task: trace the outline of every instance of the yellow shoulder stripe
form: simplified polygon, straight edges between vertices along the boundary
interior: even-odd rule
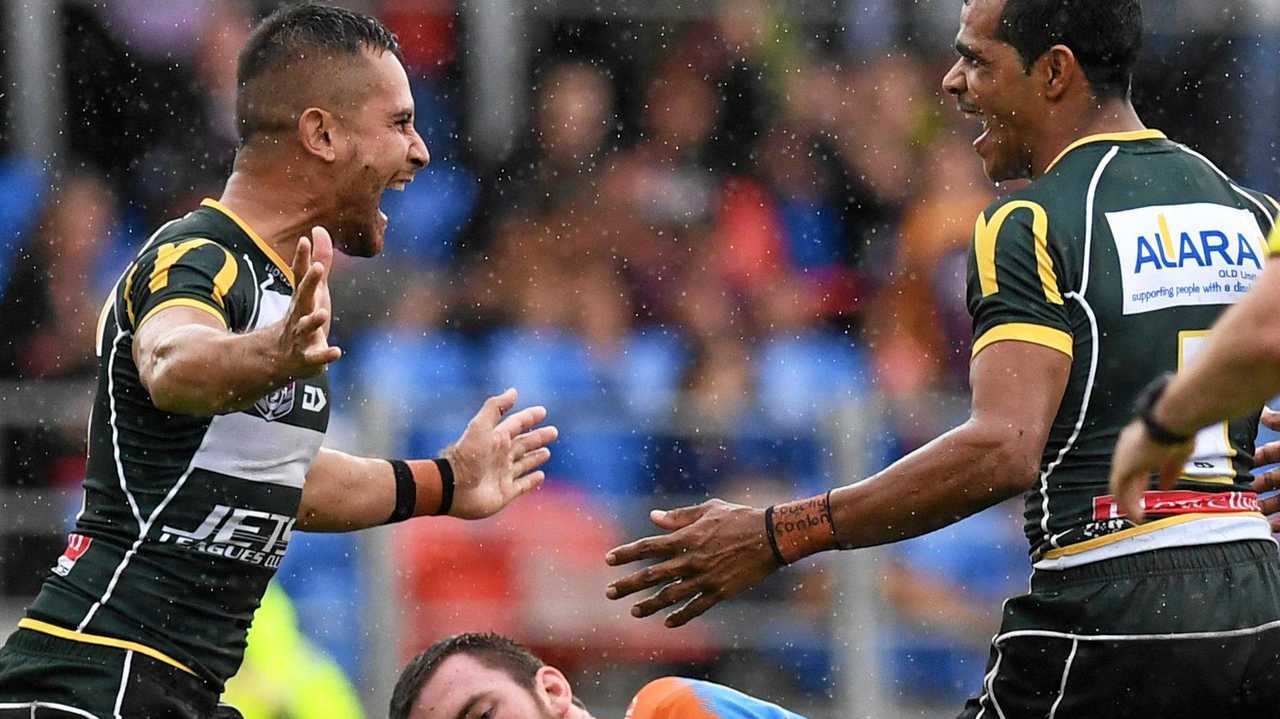
[[[1027,200],[1015,200],[1002,205],[988,222],[983,212],[978,215],[975,228],[975,246],[981,290],[984,297],[997,293],[999,289],[996,266],[996,246],[1000,230],[1011,213],[1020,209],[1030,210],[1032,214],[1032,233],[1034,238],[1037,269],[1046,301],[1052,304],[1064,304],[1058,285],[1056,274],[1048,249],[1047,238],[1048,220],[1047,213],[1041,205]]]
[[[1274,257],[1280,254],[1280,221],[1278,221],[1272,230],[1267,243],[1268,256]]]
[[[123,289],[123,295],[125,302],[126,315],[131,325],[134,323],[135,316],[131,294],[133,281],[139,266],[135,262],[130,269],[125,281]]]
[[[134,328],[135,334],[149,320],[163,310],[177,306],[189,307],[201,310],[215,317],[224,328],[228,327],[225,317],[215,308],[209,304],[193,298],[182,297],[165,300],[150,310]]]
[[[149,284],[149,290],[154,293],[166,287],[168,283],[170,269],[187,253],[205,244],[211,244],[210,240],[199,238],[179,242],[162,244],[158,249]]]
[[[170,269],[187,253],[202,246],[215,243],[207,239],[197,238],[180,242],[165,244],[159,247],[149,286],[150,292],[156,292],[168,286]],[[221,307],[223,298],[233,285],[238,274],[238,266],[234,258],[226,248],[216,245],[223,251],[224,257],[223,265],[214,277],[213,298]]]
[[[70,641],[101,646],[113,647],[142,654],[174,667],[194,676],[195,672],[183,664],[163,653],[150,647],[135,642],[79,632],[30,618],[23,618],[18,622],[18,627],[46,634]]]
[[[216,200],[210,198],[206,198],[201,201],[201,206],[210,207],[220,212],[233,221],[272,262],[281,272],[292,287],[296,284],[291,267],[260,235],[232,210]]]
[[[1059,351],[1073,358],[1073,338],[1069,333],[1052,327],[1028,323],[1006,323],[992,328],[983,333],[973,344],[971,357],[975,356],[981,351],[992,344],[1003,341],[1021,341],[1048,347]]]

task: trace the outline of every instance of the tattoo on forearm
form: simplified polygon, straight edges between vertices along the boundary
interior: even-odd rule
[[[836,548],[837,544],[827,497],[820,496],[814,498],[776,505],[772,514],[773,529],[778,549],[784,559],[789,563],[819,551]]]

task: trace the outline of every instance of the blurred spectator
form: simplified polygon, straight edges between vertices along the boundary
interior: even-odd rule
[[[535,124],[526,143],[505,163],[483,181],[479,213],[470,234],[474,248],[488,247],[496,230],[494,210],[500,209],[503,217],[518,214],[531,217],[550,212],[570,202],[583,200],[594,194],[601,160],[608,151],[607,140],[617,127],[613,113],[613,90],[608,79],[601,70],[587,64],[566,62],[553,65],[545,71],[535,91]]]
[[[886,646],[892,683],[901,693],[959,704],[985,674],[990,639],[998,627],[1000,598],[1017,593],[1026,584],[1020,500],[1013,500],[991,508],[937,532],[895,545],[890,551],[891,560],[881,588],[884,600],[896,609],[899,618]]]
[[[102,283],[99,261],[108,248],[110,235],[119,219],[113,192],[100,177],[84,170],[64,174],[62,183],[50,196],[31,235],[18,252],[0,301],[0,313],[5,317],[6,337],[0,345],[0,376],[22,379],[86,376],[92,374],[95,351],[94,333],[106,288]]]

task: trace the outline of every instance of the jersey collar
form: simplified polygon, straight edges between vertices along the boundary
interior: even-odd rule
[[[200,204],[204,207],[208,207],[217,210],[233,221],[272,262],[283,274],[291,286],[295,286],[296,284],[291,267],[279,256],[277,252],[258,235],[249,225],[230,209],[218,201],[211,198],[204,198]]]
[[[1163,132],[1153,129],[1144,129],[1133,131],[1096,134],[1083,137],[1071,143],[1049,164],[1045,171],[1045,175],[1056,166],[1067,154],[1081,146],[1097,142],[1123,142],[1168,139]]]

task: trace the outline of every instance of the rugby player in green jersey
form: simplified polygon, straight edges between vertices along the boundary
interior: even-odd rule
[[[324,368],[342,355],[328,340],[331,306],[327,280],[335,250],[368,257],[380,251],[387,219],[377,208],[383,191],[405,185],[430,159],[413,125],[414,106],[396,38],[375,19],[345,10],[305,4],[284,7],[255,28],[239,58],[237,116],[242,141],[223,195],[162,226],[140,250],[104,305],[98,329],[98,390],[91,417],[84,503],[66,550],[0,654],[0,717],[202,717],[234,715],[217,703],[225,681],[238,670],[254,612],[295,531],[348,531],[435,513],[481,519],[539,485],[556,428],[541,425],[547,412],[536,406],[512,413],[515,390],[490,398],[441,458],[405,461],[355,457],[321,446],[332,405]]]
[[[984,126],[974,145],[991,181],[1031,178],[1031,184],[998,200],[978,217],[969,265],[968,306],[974,325],[971,419],[870,478],[815,497],[761,509],[717,501],[652,515],[665,533],[616,548],[606,558],[612,564],[658,560],[609,586],[613,599],[658,587],[632,610],[641,618],[680,603],[666,624],[680,626],[785,565],[821,551],[872,546],[923,534],[1021,493],[1033,567],[1029,592],[1006,602],[980,695],[966,705],[962,717],[1274,717],[1280,704],[1280,561],[1249,480],[1258,412],[1199,434],[1194,452],[1170,491],[1148,493],[1145,525],[1125,515],[1107,489],[1110,456],[1141,387],[1200,352],[1206,331],[1227,307],[1245,294],[1262,269],[1266,238],[1280,209],[1269,197],[1237,186],[1202,156],[1142,125],[1129,99],[1131,72],[1142,40],[1139,0],[966,0],[955,45],[959,58],[942,81],[961,109]]]

